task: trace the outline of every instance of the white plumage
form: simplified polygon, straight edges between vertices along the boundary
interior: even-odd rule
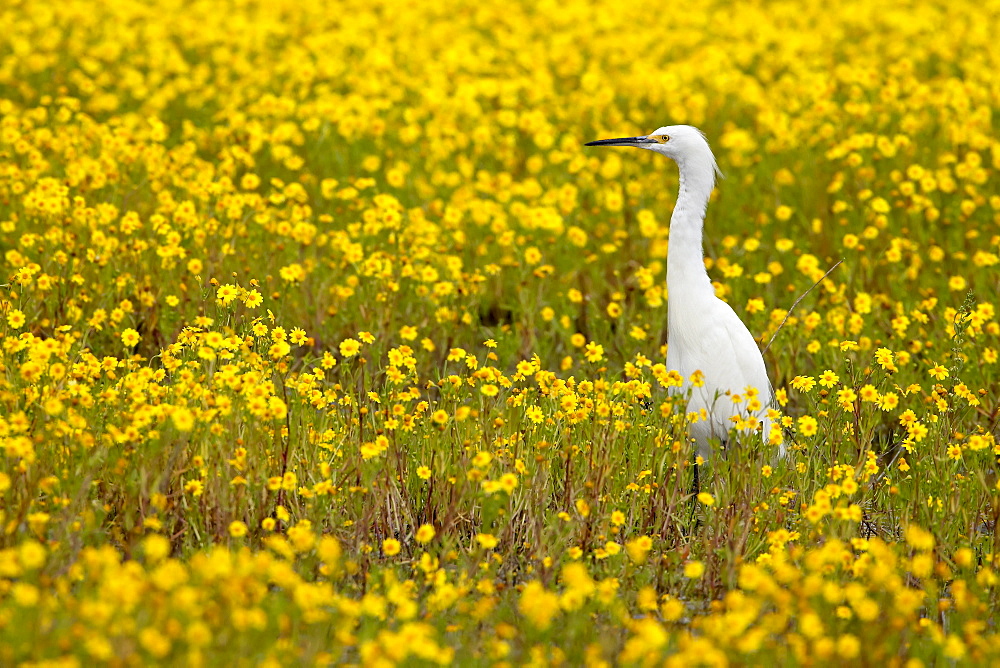
[[[772,393],[763,357],[754,338],[739,317],[728,304],[717,297],[705,267],[702,243],[705,213],[718,171],[714,156],[704,135],[693,126],[679,125],[661,127],[650,135],[590,142],[587,146],[631,146],[651,150],[673,159],[678,166],[680,179],[677,200],[671,217],[667,266],[668,304],[668,337],[667,368],[678,371],[686,380],[682,392],[691,392],[686,409],[698,415],[689,423],[689,434],[696,442],[700,453],[706,456],[712,438],[725,443],[734,424],[733,415],[742,418],[757,417],[763,438],[766,442],[770,429],[770,421],[766,415]],[[759,408],[748,412],[747,388],[756,389]],[[701,387],[691,385],[690,379],[697,370],[704,374]],[[739,395],[741,402],[733,403],[733,395]]]

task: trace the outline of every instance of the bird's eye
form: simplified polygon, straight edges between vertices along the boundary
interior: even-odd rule
[[[670,138],[669,135],[663,134],[661,135],[654,135],[649,138],[653,139],[656,142],[662,144],[668,142]]]

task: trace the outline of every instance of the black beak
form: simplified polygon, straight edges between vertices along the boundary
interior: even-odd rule
[[[645,136],[634,137],[607,139],[592,141],[585,144],[585,146],[639,146],[655,142],[656,141]]]

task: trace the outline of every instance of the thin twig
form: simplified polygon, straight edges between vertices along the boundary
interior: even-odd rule
[[[804,293],[798,297],[787,312],[784,318],[761,353],[765,354],[792,313],[799,303],[834,270],[844,261],[841,259],[836,262],[827,272],[808,289]]]

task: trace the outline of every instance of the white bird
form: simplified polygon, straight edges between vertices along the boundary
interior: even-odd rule
[[[766,412],[772,401],[772,391],[763,357],[752,334],[730,306],[717,297],[704,263],[703,228],[707,206],[719,172],[715,158],[703,133],[690,125],[663,126],[649,135],[588,142],[586,146],[630,146],[650,150],[673,159],[679,167],[679,191],[670,221],[667,266],[668,303],[667,308],[668,330],[667,369],[678,371],[685,380],[681,393],[690,392],[686,410],[697,415],[689,424],[689,435],[695,442],[701,455],[707,457],[713,438],[725,446],[734,423],[733,416],[757,418],[764,441],[768,439],[771,424]],[[748,411],[747,388],[756,388],[758,407]],[[689,381],[696,371],[703,373],[703,385],[697,386]],[[734,404],[735,394],[743,401]]]

